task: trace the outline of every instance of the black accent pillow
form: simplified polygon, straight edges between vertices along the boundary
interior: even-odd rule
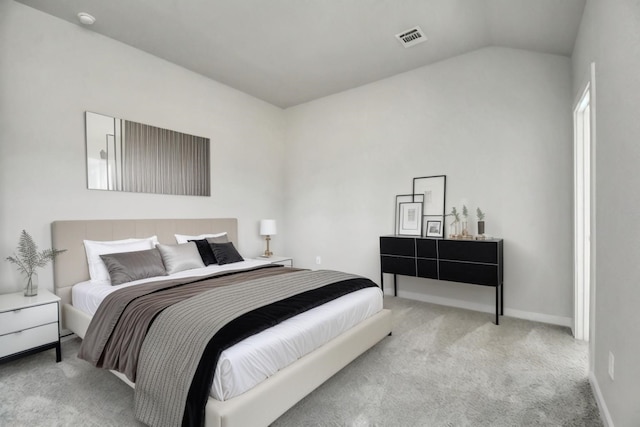
[[[147,250],[100,255],[108,270],[111,281],[111,285],[117,285],[133,281],[147,278],[167,275],[159,250],[154,248]]]
[[[196,245],[201,258],[205,266],[212,264],[216,264],[217,261],[215,256],[209,243],[205,238],[200,240],[188,240],[188,242],[194,242]]]
[[[210,245],[216,259],[219,265],[221,265],[238,262],[245,261],[242,257],[237,251],[231,241],[226,243],[211,243]]]

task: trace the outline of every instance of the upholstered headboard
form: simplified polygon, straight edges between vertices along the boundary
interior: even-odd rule
[[[74,284],[84,281],[89,280],[89,275],[85,249],[82,240],[95,240],[104,241],[131,238],[141,238],[156,235],[160,243],[169,244],[176,244],[174,234],[194,235],[213,233],[227,232],[229,240],[237,247],[237,218],[224,218],[222,219],[147,219],[125,220],[88,220],[56,221],[51,224],[53,248],[67,250],[63,253],[57,256],[54,262],[54,285],[55,293],[62,299],[62,303],[71,303],[71,289]]]

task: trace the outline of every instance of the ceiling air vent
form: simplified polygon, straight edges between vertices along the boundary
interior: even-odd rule
[[[427,39],[424,33],[418,25],[416,27],[406,30],[395,36],[401,43],[405,48],[407,48],[426,41]]]

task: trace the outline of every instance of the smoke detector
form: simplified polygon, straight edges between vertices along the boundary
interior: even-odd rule
[[[77,14],[77,16],[81,24],[86,25],[93,25],[96,20],[93,16],[89,14],[84,12],[81,12]]]
[[[406,49],[420,43],[427,41],[427,38],[424,33],[419,26],[417,26],[406,30],[400,33],[395,36]]]

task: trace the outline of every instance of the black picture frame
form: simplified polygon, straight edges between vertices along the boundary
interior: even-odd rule
[[[430,221],[441,221],[442,225],[438,236],[428,236],[431,237],[436,237],[440,238],[444,237],[445,208],[446,204],[446,175],[434,175],[430,176],[426,176],[413,178],[412,192],[414,196],[422,196],[423,210],[423,222],[425,229],[422,236],[427,236],[426,224]]]
[[[443,233],[443,222],[439,220],[428,220],[426,221],[425,230],[425,236],[428,237],[441,237]],[[437,227],[435,228],[432,227]]]

